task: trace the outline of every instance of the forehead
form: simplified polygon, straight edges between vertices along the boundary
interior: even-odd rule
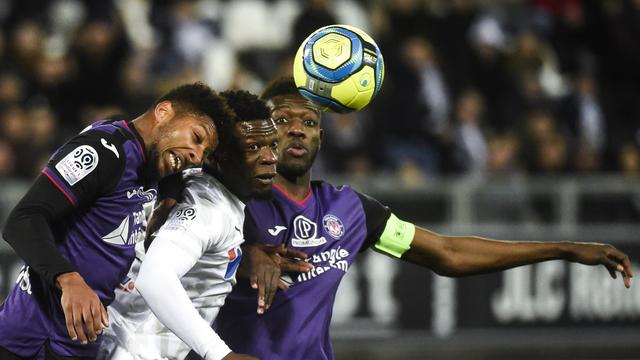
[[[215,132],[215,125],[213,121],[209,116],[205,115],[199,115],[191,113],[183,113],[176,116],[177,123],[184,128],[194,128],[199,127],[203,129],[208,132]]]
[[[299,112],[305,112],[312,113],[319,117],[320,115],[320,111],[317,106],[307,99],[299,95],[295,95],[292,94],[288,95],[282,95],[274,97],[267,102],[272,112],[280,111]]]
[[[237,131],[241,136],[240,138],[249,139],[260,137],[268,137],[272,135],[277,135],[277,130],[274,123],[272,119],[259,119],[261,120],[247,121],[243,121],[236,123],[235,127]]]

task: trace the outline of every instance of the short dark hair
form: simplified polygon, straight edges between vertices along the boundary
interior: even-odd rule
[[[270,111],[265,102],[256,95],[244,90],[228,90],[220,93],[220,95],[228,105],[233,114],[232,123],[229,127],[229,131],[228,136],[219,136],[219,144],[216,153],[226,153],[236,150],[237,142],[233,134],[233,126],[239,122],[250,121],[254,121],[270,119]]]
[[[185,84],[177,87],[160,97],[154,102],[153,107],[164,101],[170,101],[174,107],[176,114],[183,113],[190,113],[199,116],[207,116],[213,120],[219,138],[222,139],[231,135],[231,124],[234,118],[234,114],[223,97],[218,94],[208,86],[200,81],[195,83]]]
[[[261,98],[266,101],[271,99],[277,96],[292,95],[300,95],[294,80],[290,75],[285,77],[277,78],[268,84],[263,91]]]
[[[270,117],[270,111],[265,102],[256,95],[244,90],[228,90],[220,93],[236,116],[235,118],[235,122],[251,121],[269,119]]]

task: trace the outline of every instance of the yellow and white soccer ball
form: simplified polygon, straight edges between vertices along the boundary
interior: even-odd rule
[[[317,105],[324,111],[332,111],[340,113],[345,113],[361,109],[369,103],[380,90],[384,76],[384,64],[382,55],[376,43],[367,33],[357,28],[346,25],[331,25],[319,29],[312,33],[300,46],[295,56],[293,68],[294,79],[299,92],[305,97]]]

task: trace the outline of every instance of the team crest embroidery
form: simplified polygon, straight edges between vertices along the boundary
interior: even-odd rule
[[[323,217],[323,226],[326,232],[333,238],[337,240],[341,238],[344,234],[344,226],[341,220],[337,216],[330,214],[328,214]]]

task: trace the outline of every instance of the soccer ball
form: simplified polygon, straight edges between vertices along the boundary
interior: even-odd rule
[[[319,29],[312,33],[300,46],[295,56],[293,68],[294,79],[299,92],[305,97],[317,105],[324,111],[332,111],[340,113],[346,113],[360,109],[367,105],[380,90],[384,75],[384,64],[382,54],[373,39],[365,32],[355,27],[344,25],[330,25]]]

